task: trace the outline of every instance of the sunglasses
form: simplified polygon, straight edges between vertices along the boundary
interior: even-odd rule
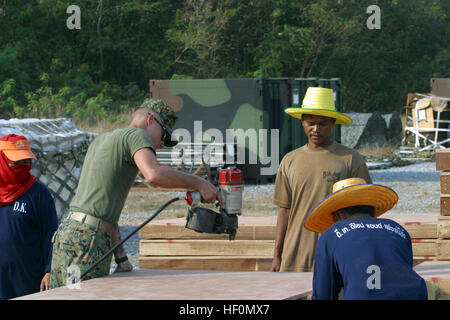
[[[156,115],[154,118],[154,119],[163,129],[163,134],[161,139],[162,141],[166,141],[166,139],[168,136],[168,132],[165,125],[157,119]],[[148,113],[149,116],[152,113]]]

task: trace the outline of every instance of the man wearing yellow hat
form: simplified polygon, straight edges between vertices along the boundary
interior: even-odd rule
[[[317,245],[315,258],[312,299],[337,300],[341,289],[344,288],[343,299],[375,300],[390,300],[399,299],[404,300],[427,299],[427,290],[425,282],[413,269],[413,263],[411,239],[407,231],[393,220],[377,218],[390,209],[397,203],[398,197],[395,191],[385,186],[374,184],[368,184],[363,179],[353,178],[340,181],[334,184],[332,193],[319,202],[309,213],[304,226],[312,231],[322,233]]]
[[[307,144],[286,154],[283,158],[278,169],[272,203],[280,207],[278,214],[274,255],[271,271],[306,272],[312,271],[314,260],[315,247],[320,235],[304,228],[304,221],[310,209],[331,192],[334,183],[345,178],[360,177],[371,183],[371,177],[363,159],[356,151],[331,140],[330,137],[334,124],[348,125],[352,123],[351,118],[337,111],[335,107],[332,89],[311,87],[306,92],[301,108],[289,108],[284,111],[288,114],[300,119],[308,140]]]

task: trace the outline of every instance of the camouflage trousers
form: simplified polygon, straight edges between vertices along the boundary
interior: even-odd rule
[[[74,280],[79,278],[87,269],[101,258],[111,247],[111,234],[101,229],[97,229],[92,226],[68,219],[64,219],[58,228],[54,237],[50,278],[50,288],[55,288],[72,284]],[[108,275],[110,269],[112,253],[84,277],[83,281],[94,278]]]

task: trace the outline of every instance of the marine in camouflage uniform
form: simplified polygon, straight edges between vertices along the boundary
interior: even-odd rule
[[[82,274],[92,265],[100,259],[111,247],[111,234],[101,229],[97,229],[90,225],[81,223],[75,220],[65,219],[61,224],[54,237],[52,267],[50,283],[51,288],[67,285],[67,280],[71,283],[77,279]],[[111,261],[112,255],[105,259],[84,277],[83,280],[104,276],[109,274]],[[64,255],[54,253],[56,252],[64,252]],[[78,270],[70,268],[73,264]]]
[[[127,196],[139,170],[143,173],[144,177],[153,184],[170,188],[185,188],[199,191],[206,202],[221,201],[220,194],[217,188],[207,181],[197,176],[184,173],[158,163],[155,150],[164,146],[172,146],[178,143],[171,140],[172,127],[177,119],[174,111],[161,100],[147,99],[135,112],[130,125],[99,136],[90,145],[85,158],[76,194],[70,205],[70,214],[61,224],[55,234],[50,284],[51,289],[68,284],[67,280],[80,275],[96,262],[116,244],[120,242],[120,235],[117,224]],[[85,280],[108,275],[111,261],[111,255],[101,263],[81,280]],[[120,271],[131,271],[132,267],[127,258],[124,249],[120,246],[113,252]]]

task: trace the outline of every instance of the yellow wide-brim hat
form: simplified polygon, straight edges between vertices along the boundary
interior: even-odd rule
[[[296,118],[302,119],[302,115],[305,114],[315,115],[328,117],[336,119],[335,124],[340,124],[349,125],[353,122],[351,118],[337,111],[335,105],[333,93],[333,90],[328,88],[314,87],[309,87],[306,93],[302,103],[302,107],[291,107],[284,110],[287,114]]]
[[[308,214],[305,223],[305,227],[312,231],[322,233],[335,223],[333,217],[333,213],[340,209],[355,206],[370,206],[374,207],[374,217],[378,217],[394,207],[398,200],[398,196],[396,192],[390,188],[386,186],[375,184],[367,184],[365,180],[360,178],[350,178],[336,182],[333,186],[333,192],[317,204]]]

